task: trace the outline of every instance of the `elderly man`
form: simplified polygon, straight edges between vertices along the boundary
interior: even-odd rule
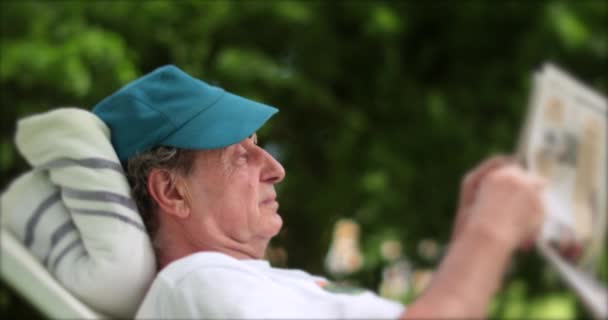
[[[282,225],[275,187],[285,176],[284,168],[257,143],[256,131],[278,110],[230,93],[189,76],[174,66],[164,66],[129,84],[98,104],[93,111],[111,128],[113,144],[121,161],[126,165],[134,196],[154,244],[160,271],[137,313],[137,318],[326,318],[392,318],[483,317],[491,295],[498,289],[502,274],[513,252],[536,233],[542,220],[540,200],[542,181],[501,157],[488,160],[470,173],[463,182],[459,209],[449,250],[429,288],[408,308],[365,291],[344,292],[327,280],[298,270],[273,268],[263,258],[268,243],[279,231]]]

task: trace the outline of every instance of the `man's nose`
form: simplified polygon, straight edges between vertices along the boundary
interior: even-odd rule
[[[282,165],[269,153],[265,150],[262,149],[263,153],[263,156],[265,164],[264,171],[262,177],[262,181],[274,184],[281,182],[285,176],[285,171]]]

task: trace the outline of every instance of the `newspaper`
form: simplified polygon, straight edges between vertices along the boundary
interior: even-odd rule
[[[595,317],[608,318],[608,296],[606,288],[596,280],[595,275],[604,249],[608,214],[607,193],[608,170],[607,131],[608,104],[605,98],[555,66],[548,63],[534,75],[534,83],[528,113],[518,147],[518,155],[528,169],[546,178],[548,183],[543,196],[545,219],[537,245],[540,252],[558,271],[565,281],[573,288]]]

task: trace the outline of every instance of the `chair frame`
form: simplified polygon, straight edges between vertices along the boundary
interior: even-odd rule
[[[5,282],[34,305],[42,314],[50,318],[91,319],[102,319],[107,317],[95,311],[79,300],[62,286],[55,279],[41,264],[15,237],[11,232],[1,226],[0,231],[0,246],[1,250],[0,273]]]

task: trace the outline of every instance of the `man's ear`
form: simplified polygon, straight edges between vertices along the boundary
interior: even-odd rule
[[[179,218],[187,218],[190,214],[190,209],[188,203],[188,199],[185,188],[180,188],[177,184],[179,183],[178,178],[173,176],[171,173],[166,170],[156,168],[151,170],[148,176],[147,183],[148,192],[153,199],[154,199],[161,210],[172,216]]]

